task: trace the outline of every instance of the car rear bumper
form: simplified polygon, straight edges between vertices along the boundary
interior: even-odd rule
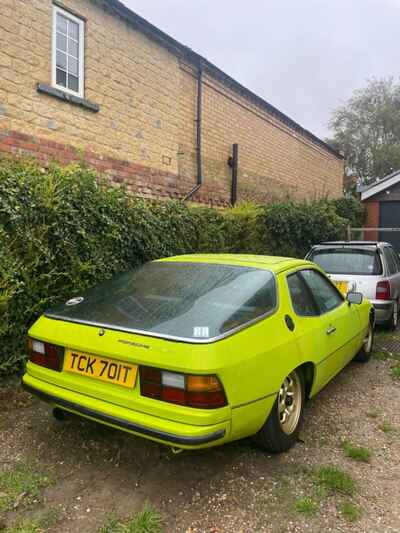
[[[223,422],[212,426],[195,426],[166,420],[86,396],[43,381],[29,375],[25,373],[22,383],[24,389],[55,407],[93,420],[164,444],[188,449],[201,448],[222,444],[230,433],[230,421]]]
[[[384,301],[379,301],[373,300],[375,301],[371,301],[375,311],[375,324],[384,324],[390,320],[393,313],[394,301],[390,300]]]

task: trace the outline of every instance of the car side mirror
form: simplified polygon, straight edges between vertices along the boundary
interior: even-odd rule
[[[362,293],[356,292],[349,292],[346,298],[349,304],[353,304],[360,305],[363,301],[363,297]]]

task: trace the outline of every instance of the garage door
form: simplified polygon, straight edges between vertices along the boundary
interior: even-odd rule
[[[400,228],[400,201],[394,201],[392,202],[380,202],[380,219],[379,226],[382,228]],[[390,232],[380,231],[379,239],[390,243],[394,246],[396,250],[400,253],[400,232]]]

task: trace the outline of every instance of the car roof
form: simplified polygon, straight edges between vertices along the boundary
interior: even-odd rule
[[[390,245],[389,243],[381,241],[346,241],[342,240],[344,241],[332,241],[322,242],[314,246],[369,246],[383,246]]]
[[[268,270],[277,273],[295,267],[304,265],[305,266],[316,266],[311,262],[299,259],[283,257],[258,255],[242,254],[193,254],[189,255],[182,255],[163,259],[160,261],[167,261],[180,262],[178,261],[231,265],[244,266]]]

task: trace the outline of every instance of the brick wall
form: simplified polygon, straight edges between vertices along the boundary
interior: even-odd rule
[[[364,203],[367,213],[366,218],[365,227],[378,228],[379,226],[379,205],[380,205],[378,201],[367,201]],[[379,236],[378,231],[370,230],[364,230],[364,240],[378,240]]]
[[[124,180],[132,192],[149,197],[183,197],[196,183],[196,73],[192,65],[103,8],[100,0],[63,0],[64,5],[87,19],[85,27],[85,98],[99,104],[101,110],[96,113],[37,92],[37,82],[51,84],[52,4],[50,0],[0,0],[0,151],[17,155],[26,153],[37,156],[44,164],[53,159],[65,163],[84,159],[117,184]],[[343,162],[318,144],[274,118],[259,106],[207,74],[204,81],[203,133],[204,185],[193,199],[222,206],[229,202],[231,173],[227,163],[233,143],[238,143],[240,152],[239,199],[250,198],[261,201],[289,194],[299,198],[342,194]]]

